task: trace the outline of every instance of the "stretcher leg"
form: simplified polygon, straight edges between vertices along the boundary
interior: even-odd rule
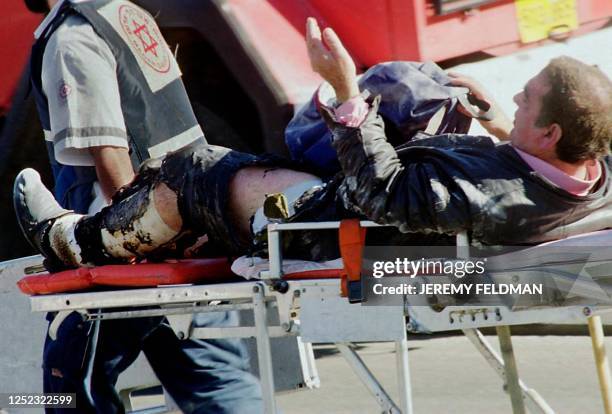
[[[595,315],[588,318],[588,325],[592,343],[596,367],[601,391],[605,414],[612,414],[612,393],[611,384],[612,384],[609,366],[605,348],[603,328],[600,315]]]
[[[509,325],[495,327],[498,337],[501,351],[504,363],[506,386],[511,400],[513,412],[515,414],[525,414],[526,412],[521,388],[519,382],[518,371],[511,341],[511,335]]]
[[[412,400],[411,385],[409,367],[408,341],[404,339],[401,340],[396,342],[396,353],[397,365],[398,379],[400,398],[400,407],[403,414],[413,414]]]
[[[497,355],[480,332],[476,329],[464,329],[463,332],[490,364],[504,380],[511,398],[511,401],[514,414],[525,414],[525,398],[532,406],[534,412],[555,413],[538,394],[534,390],[528,389],[520,380],[517,369],[511,342],[510,330],[508,326],[500,326],[496,328],[500,344],[503,360]],[[462,232],[457,234],[456,238],[457,254],[457,258],[468,258],[470,255],[470,242],[468,232]]]
[[[400,414],[401,412],[397,406],[359,356],[347,343],[336,343],[335,345],[349,364],[362,383],[365,385],[374,397],[384,413]]]
[[[506,372],[504,367],[504,363],[501,356],[495,351],[483,335],[476,329],[464,329],[463,332],[465,335],[490,365],[505,382],[506,380]],[[555,414],[555,412],[539,394],[534,389],[528,388],[524,382],[518,379],[518,383],[520,387],[524,401],[531,413],[546,414]]]
[[[261,283],[257,283],[253,289],[254,318],[256,333],[256,340],[259,368],[265,414],[273,414],[277,413],[274,393],[275,389],[273,373],[272,362],[270,339],[267,322],[267,309],[265,299],[265,286]]]
[[[304,382],[307,387],[311,389],[318,388],[320,387],[320,380],[317,369],[313,350],[312,343],[307,343],[303,342],[300,336],[296,337],[299,353],[301,366],[304,373]]]

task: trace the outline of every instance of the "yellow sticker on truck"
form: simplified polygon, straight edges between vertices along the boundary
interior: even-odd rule
[[[515,0],[517,18],[521,41],[525,43],[533,42],[548,38],[553,38],[561,36],[578,28],[578,20],[576,4],[576,0]]]

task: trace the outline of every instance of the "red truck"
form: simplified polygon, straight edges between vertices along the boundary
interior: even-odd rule
[[[536,46],[551,39],[559,40],[605,26],[611,22],[612,2],[605,0],[292,0],[245,1],[241,0],[135,0],[156,17],[166,39],[177,56],[195,112],[211,142],[253,152],[268,151],[286,153],[282,131],[296,108],[308,99],[321,80],[310,71],[303,39],[306,16],[315,16],[322,24],[334,27],[362,70],[378,62],[393,60],[433,60],[447,66],[457,63],[511,52],[521,48]],[[21,256],[29,251],[21,240],[9,207],[11,183],[16,171],[27,165],[46,171],[45,178],[50,181],[42,136],[23,71],[32,38],[32,32],[41,17],[27,13],[22,0],[5,0],[0,23],[0,44],[5,68],[0,73],[0,114],[6,117],[0,138],[0,187],[6,190],[0,193],[0,204],[7,213],[0,220],[4,233],[0,240],[0,259]]]

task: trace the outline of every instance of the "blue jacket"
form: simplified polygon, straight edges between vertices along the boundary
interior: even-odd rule
[[[601,160],[602,178],[591,193],[585,196],[576,196],[556,186],[529,167],[508,143],[494,143],[489,137],[454,134],[447,134],[417,139],[395,149],[386,139],[383,120],[377,113],[376,100],[364,123],[358,128],[349,128],[336,123],[327,111],[325,115],[333,134],[333,142],[344,176],[337,193],[346,208],[356,209],[369,218],[379,223],[393,225],[403,232],[430,233],[453,235],[463,231],[469,231],[473,241],[485,245],[531,245],[612,227],[612,157],[606,156]]]

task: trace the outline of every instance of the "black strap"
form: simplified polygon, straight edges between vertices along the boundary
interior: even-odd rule
[[[491,121],[495,118],[496,114],[494,109],[488,102],[481,100],[477,98],[471,93],[463,94],[458,96],[458,100],[460,103],[470,115],[473,118],[484,121]]]

